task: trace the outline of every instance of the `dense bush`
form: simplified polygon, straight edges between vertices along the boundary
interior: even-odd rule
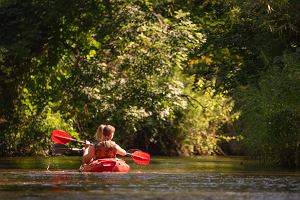
[[[299,146],[300,140],[299,129],[299,108],[300,96],[298,91],[300,90],[300,81],[299,77],[300,71],[300,61],[298,51],[296,53],[282,57],[282,62],[279,64],[273,64],[272,67],[267,74],[262,75],[257,85],[253,85],[248,87],[242,87],[238,96],[240,100],[240,105],[238,105],[241,110],[240,124],[239,131],[244,135],[247,152],[265,161],[280,164],[284,166],[299,166]]]
[[[300,119],[300,115],[299,108],[297,111],[291,108],[281,112],[275,113],[270,117],[266,140],[265,143],[270,148],[266,149],[266,155],[263,155],[266,160],[277,163],[282,166],[295,167],[300,167],[300,125],[299,123]]]

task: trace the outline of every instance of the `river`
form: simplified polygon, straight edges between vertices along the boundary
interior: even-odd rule
[[[146,199],[144,200],[185,199],[196,200],[201,199],[210,200],[229,199],[227,200],[235,199],[239,200],[250,199],[278,200],[287,199],[296,200],[300,199],[300,171],[294,170],[287,170],[276,168],[269,168],[261,166],[258,162],[240,157],[197,157],[189,158],[167,157],[153,157],[149,166],[136,165],[130,158],[126,158],[126,162],[132,167],[130,173],[82,173],[78,171],[79,166],[81,162],[80,157],[60,156],[55,157],[44,157],[0,158],[0,199],[5,199],[12,200],[19,199],[42,200],[53,199],[57,200],[98,199],[110,200],[119,199],[125,200]]]

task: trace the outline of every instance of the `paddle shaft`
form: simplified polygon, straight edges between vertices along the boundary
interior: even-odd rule
[[[84,141],[80,141],[69,137],[62,136],[60,135],[59,137],[64,139],[68,139],[73,142],[76,142],[84,144],[86,143]]]

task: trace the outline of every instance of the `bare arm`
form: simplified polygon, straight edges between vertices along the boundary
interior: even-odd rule
[[[117,154],[124,156],[127,154],[126,150],[125,150],[118,145],[117,146],[116,144]]]
[[[87,141],[86,142],[85,149],[83,155],[83,163],[87,163],[86,164],[92,161],[94,156],[94,146],[89,143],[91,142]]]

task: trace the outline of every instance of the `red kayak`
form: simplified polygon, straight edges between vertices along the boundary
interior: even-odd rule
[[[128,172],[130,169],[130,167],[124,160],[116,158],[105,158],[103,159],[99,159],[95,160],[88,164],[85,164],[81,165],[80,170],[82,172]]]

